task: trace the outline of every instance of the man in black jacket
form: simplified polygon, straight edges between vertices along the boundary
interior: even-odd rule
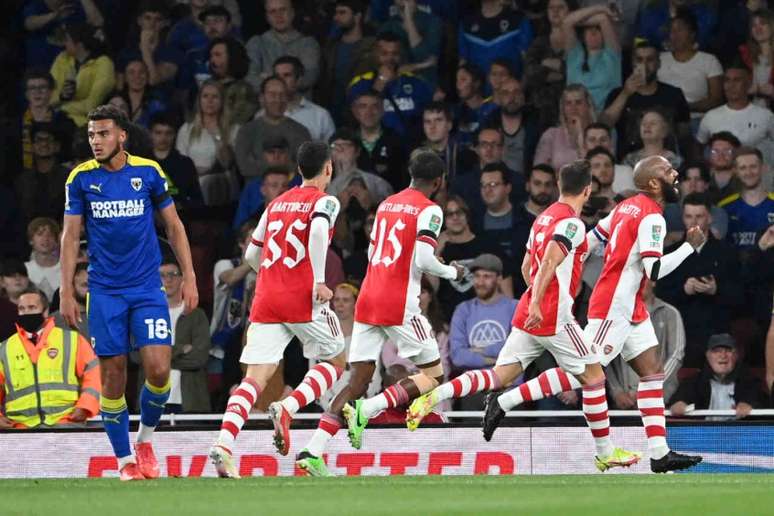
[[[677,308],[683,317],[686,331],[686,352],[683,365],[687,367],[700,367],[703,362],[705,345],[710,335],[729,331],[729,319],[733,309],[743,303],[743,291],[738,260],[735,249],[725,241],[717,240],[709,230],[712,221],[709,199],[704,193],[693,193],[686,196],[683,202],[683,221],[686,227],[698,225],[705,234],[706,242],[683,262],[678,268],[657,283],[656,295]],[[681,245],[681,241],[664,250],[668,253]]]
[[[735,340],[730,334],[717,334],[710,337],[707,346],[705,365],[699,375],[681,382],[677,391],[670,401],[672,414],[678,416],[684,415],[689,405],[693,405],[696,410],[706,409],[719,410],[736,410],[736,419],[748,416],[752,408],[761,406],[762,391],[759,379],[752,375],[744,364],[739,363]],[[711,419],[729,419],[717,416]]]

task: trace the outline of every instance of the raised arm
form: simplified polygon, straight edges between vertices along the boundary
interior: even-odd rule
[[[609,9],[603,5],[596,5],[579,9],[568,14],[563,21],[562,28],[564,34],[565,44],[565,50],[569,51],[577,45],[577,39],[575,29],[577,25],[589,18],[599,14],[610,14]]]

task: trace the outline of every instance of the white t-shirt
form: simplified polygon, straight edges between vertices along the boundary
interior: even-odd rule
[[[689,104],[706,98],[709,94],[708,79],[724,75],[721,64],[714,55],[703,52],[698,52],[689,60],[685,62],[680,62],[676,60],[671,52],[662,52],[660,57],[661,63],[658,72],[658,81],[680,88]],[[696,118],[702,115],[698,112],[692,112],[691,116]]]
[[[621,193],[627,190],[636,190],[633,179],[633,168],[627,165],[617,164],[614,167],[614,179],[611,188],[617,194]]]
[[[49,301],[51,301],[54,293],[60,286],[61,263],[57,262],[53,267],[42,267],[33,259],[32,259],[25,263],[29,279],[33,283],[45,294]]]
[[[712,134],[721,131],[729,131],[737,137],[743,145],[758,146],[762,141],[774,139],[774,114],[768,109],[750,103],[744,108],[740,110],[732,110],[725,104],[707,112],[702,119],[696,137],[700,143],[706,144]]]

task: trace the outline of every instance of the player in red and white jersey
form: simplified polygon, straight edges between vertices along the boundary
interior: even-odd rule
[[[445,170],[444,162],[432,151],[421,149],[413,152],[408,166],[411,179],[410,187],[386,199],[379,205],[370,238],[366,276],[356,303],[355,319],[349,352],[350,378],[348,385],[334,399],[328,412],[322,416],[317,430],[306,448],[297,456],[297,466],[312,475],[328,475],[321,457],[326,444],[344,424],[345,409],[349,408],[362,422],[360,433],[349,436],[355,447],[359,448],[359,436],[368,419],[385,409],[399,406],[436,386],[443,375],[438,346],[430,324],[421,313],[419,306],[420,282],[423,273],[450,279],[460,278],[464,272],[462,266],[442,264],[433,253],[444,219],[441,208],[431,200],[443,185]],[[370,399],[358,402],[357,409],[345,403],[363,395],[371,379],[383,345],[389,339],[396,343],[399,355],[413,361],[421,372],[403,380]]]
[[[587,250],[585,226],[578,216],[591,191],[591,174],[589,161],[579,160],[565,166],[560,171],[559,187],[561,194],[559,200],[539,215],[533,224],[527,244],[527,253],[522,264],[522,274],[529,287],[519,301],[513,321],[513,328],[492,369],[469,371],[416,400],[409,408],[407,422],[409,429],[415,429],[421,420],[436,405],[445,399],[462,397],[486,390],[496,390],[511,383],[539,356],[546,350],[550,351],[560,365],[583,385],[583,410],[596,444],[596,466],[602,471],[619,466],[631,466],[639,461],[640,454],[614,447],[610,439],[604,376],[596,349],[584,335],[573,314],[573,304],[581,279],[582,264]],[[494,411],[484,425],[485,439],[489,428],[493,429],[504,415],[504,410]]]
[[[620,354],[639,375],[638,404],[647,436],[652,472],[663,472],[688,468],[701,461],[701,457],[682,455],[669,450],[666,441],[663,392],[663,369],[656,352],[658,342],[641,293],[647,279],[656,280],[667,275],[704,243],[704,235],[698,227],[688,229],[686,243],[670,254],[662,256],[666,225],[662,213],[664,202],[676,202],[678,196],[675,184],[677,173],[665,158],[657,156],[640,161],[635,168],[634,182],[640,193],[623,201],[587,235],[590,250],[601,243],[606,243],[603,269],[591,295],[588,313],[588,324],[584,330],[587,340],[598,348],[601,364],[605,366]],[[489,405],[486,411],[508,410],[525,401],[532,401],[578,388],[579,383],[559,367],[547,371],[516,389],[498,397],[498,407]]]
[[[329,146],[319,142],[306,142],[299,147],[297,158],[303,184],[284,193],[268,204],[246,250],[245,259],[258,274],[246,342],[240,361],[247,366],[245,378],[229,399],[217,441],[210,451],[210,456],[220,477],[239,478],[232,456],[232,449],[236,438],[261,392],[275,372],[287,345],[295,335],[302,342],[305,357],[320,360],[307,373],[301,384],[286,399],[269,405],[269,412],[275,428],[274,440],[279,452],[285,456],[290,448],[289,427],[291,418],[299,409],[317,399],[335,384],[345,367],[344,342],[338,319],[328,305],[333,293],[325,284],[325,264],[328,247],[340,206],[338,200],[324,192],[332,177],[332,166]]]

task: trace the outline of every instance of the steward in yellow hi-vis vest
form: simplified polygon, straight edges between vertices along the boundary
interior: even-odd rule
[[[6,420],[6,426],[9,421],[16,428],[32,428],[41,425],[51,426],[83,421],[83,410],[87,413],[86,418],[95,416],[99,412],[100,378],[99,362],[90,344],[75,331],[54,326],[53,318],[48,318],[37,332],[30,332],[17,324],[17,332],[0,344],[0,405]],[[78,418],[72,415],[80,408]]]

